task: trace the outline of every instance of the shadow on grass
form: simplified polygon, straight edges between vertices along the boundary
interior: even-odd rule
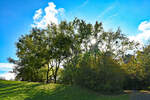
[[[5,96],[6,98],[6,100],[10,100],[6,97],[12,98],[12,100],[128,100],[127,97],[110,96],[106,96],[95,93],[94,93],[91,91],[89,91],[81,87],[74,86],[70,86],[59,84],[43,84],[28,82],[6,82],[1,82],[0,80],[0,100],[5,100]],[[19,99],[16,98],[20,97],[19,98]]]
[[[42,91],[42,89],[37,91],[34,95],[30,96],[24,100],[63,100],[62,95],[64,95],[64,91],[67,91],[66,88],[67,87],[57,86],[56,87],[52,89],[50,87],[50,89],[46,91],[43,89]],[[59,98],[60,97],[62,98]]]
[[[48,90],[47,92],[43,90],[38,91],[38,92],[31,96],[30,96],[24,100],[97,100],[98,96],[88,93],[87,91],[81,90],[76,87],[72,88],[72,86],[68,86],[60,85],[58,86],[57,86],[53,89]]]
[[[0,98],[3,97],[5,97],[13,95],[18,95],[20,93],[25,93],[31,90],[35,87],[41,85],[39,84],[30,84],[26,85],[23,83],[14,83],[12,84],[8,83],[4,83],[0,82]]]

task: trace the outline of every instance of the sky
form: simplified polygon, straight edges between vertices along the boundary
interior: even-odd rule
[[[65,20],[70,21],[77,17],[81,19],[83,19],[90,23],[94,23],[96,21],[102,22],[105,30],[115,30],[119,27],[121,28],[122,32],[123,33],[127,35],[131,40],[135,40],[143,44],[149,39],[150,35],[150,12],[149,14],[150,8],[150,1],[148,0],[0,0],[0,77],[4,77],[8,79],[9,79],[13,78],[14,74],[8,72],[12,70],[12,69],[14,65],[9,63],[7,60],[8,57],[13,57],[11,58],[17,59],[16,54],[15,56],[16,50],[15,44],[20,36],[29,33],[32,27],[44,28],[51,22],[58,24],[60,21]]]

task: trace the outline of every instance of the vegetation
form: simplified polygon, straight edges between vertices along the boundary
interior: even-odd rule
[[[129,96],[126,94],[110,96],[106,95],[102,95],[95,93],[83,88],[75,87],[77,86],[72,86],[57,84],[42,84],[33,82],[29,82],[11,81],[4,81],[0,80],[0,100],[129,100]]]
[[[115,32],[111,31],[106,32],[103,28],[102,23],[97,22],[93,25],[82,20],[76,18],[71,22],[63,21],[57,25],[53,24],[49,25],[46,29],[40,29],[34,28],[29,34],[21,36],[16,44],[18,60],[15,60],[9,57],[9,61],[16,65],[13,71],[17,75],[16,80],[37,82],[54,83],[60,83],[65,84],[76,85],[81,86],[94,91],[105,93],[120,93],[124,89],[146,89],[150,84],[149,75],[150,77],[150,67],[149,69],[150,63],[150,45],[145,46],[143,50],[138,49],[139,44],[134,41],[129,40],[129,38],[123,34],[119,28]],[[129,54],[132,50],[133,53]]]
[[[98,92],[110,93],[121,92],[121,91],[123,88],[124,75],[123,71],[120,66],[120,65],[116,63],[117,62],[110,57],[106,56],[105,55],[105,54],[98,56],[95,60],[94,56],[91,55],[87,53],[82,58],[81,56],[80,61],[78,65],[74,68],[71,64],[65,67],[63,71],[62,80],[65,84],[67,82],[70,84],[75,84],[79,85],[83,87],[85,87]]]

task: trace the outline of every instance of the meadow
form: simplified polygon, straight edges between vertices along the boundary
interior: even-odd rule
[[[59,84],[43,84],[36,82],[28,82],[14,81],[10,81],[0,80],[0,100],[129,100],[129,96],[128,94],[114,95],[103,95],[99,93],[96,93],[92,91],[76,86],[72,86]]]

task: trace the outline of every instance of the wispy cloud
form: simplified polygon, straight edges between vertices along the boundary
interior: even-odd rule
[[[35,14],[33,18],[35,20],[37,20],[42,17],[42,9],[41,8],[37,10],[36,10]]]
[[[82,4],[78,5],[77,8],[73,9],[76,11],[77,9],[77,11],[84,7],[88,4],[89,0],[85,0]],[[72,11],[71,10],[71,12],[72,12]]]
[[[150,40],[150,21],[144,21],[142,22],[141,22],[138,28],[139,32],[140,30],[141,32],[134,36],[130,36],[128,37],[132,40],[134,40],[142,44],[143,46],[145,41],[146,42],[149,38]]]
[[[109,22],[114,18],[118,16],[118,13],[113,13],[115,14],[112,14],[108,16],[104,17],[106,18],[100,19],[104,22]]]
[[[114,17],[118,16],[118,13],[114,13],[114,14],[109,16],[109,17],[106,18],[109,19],[110,19]]]
[[[88,4],[89,0],[85,0],[79,7],[80,8],[86,6]]]
[[[0,63],[0,71],[9,71],[13,69],[14,64],[6,63]]]
[[[108,7],[102,12],[100,14],[98,17],[98,18],[102,18],[111,11],[115,8],[115,4],[112,5]]]
[[[0,73],[0,77],[2,77],[8,80],[13,79],[15,78],[15,74],[13,73],[8,72],[11,71],[12,71],[14,66],[16,66],[14,64],[6,63],[0,63],[0,72],[6,72],[4,73]]]
[[[108,6],[98,15],[97,19],[99,20],[106,21],[112,19],[117,16],[118,16],[118,11],[119,9],[118,2],[114,2],[114,3]]]
[[[33,21],[32,27],[45,28],[48,26],[46,25],[53,23],[58,24],[58,16],[62,16],[64,12],[64,8],[62,8],[56,9],[56,5],[52,2],[49,2],[47,7],[44,8],[44,12],[43,13],[41,7],[39,10],[35,11],[35,15],[33,17],[34,23]]]

